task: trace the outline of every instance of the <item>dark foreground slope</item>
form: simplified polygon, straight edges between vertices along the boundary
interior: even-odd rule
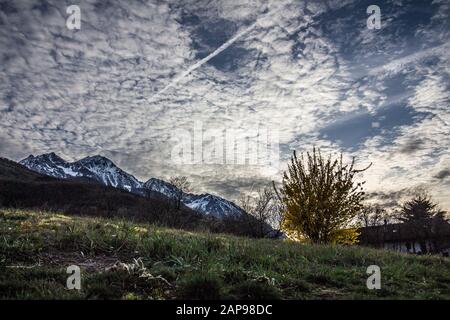
[[[49,177],[44,176],[34,171],[32,171],[21,165],[13,161],[4,158],[0,158],[0,180],[13,180],[26,182],[44,180],[55,180]]]
[[[42,210],[61,212],[67,214],[86,215],[100,217],[122,217],[127,219],[155,223],[161,225],[189,230],[207,230],[213,232],[222,232],[255,237],[259,237],[259,226],[252,216],[244,214],[239,216],[231,215],[219,219],[213,216],[205,215],[191,209],[184,205],[177,202],[161,193],[154,191],[148,191],[144,197],[124,190],[104,185],[95,180],[84,178],[61,179],[48,176],[32,171],[22,165],[6,159],[0,158],[0,207],[13,208],[30,208]]]
[[[176,210],[171,202],[161,197],[155,198],[142,197],[119,189],[104,186],[94,181],[86,179],[78,179],[66,180],[54,178],[34,172],[19,164],[9,160],[0,158],[0,207],[27,208],[43,209],[71,214],[110,217],[118,216],[170,226],[190,229],[198,226],[203,219],[201,215],[185,207]]]
[[[0,208],[0,298],[15,299],[52,299],[57,298],[106,299],[278,299],[450,299],[450,259],[445,257],[407,255],[373,249],[354,247],[304,245],[279,240],[253,239],[167,229],[148,224],[131,223],[127,220],[70,216]],[[81,268],[81,291],[65,289],[68,275],[65,268],[74,264]],[[369,265],[378,265],[381,270],[381,290],[369,290],[366,286],[367,275],[366,270]]]

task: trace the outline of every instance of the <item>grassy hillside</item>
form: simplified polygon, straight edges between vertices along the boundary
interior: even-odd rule
[[[67,216],[40,212],[0,209],[0,298],[38,299],[43,298],[139,299],[218,298],[244,299],[248,298],[319,299],[372,299],[397,298],[450,299],[450,258],[406,255],[358,247],[321,246],[303,245],[278,240],[250,239],[231,236],[206,234],[160,228],[147,224],[137,224],[115,219]],[[67,277],[66,267],[73,264],[80,266],[82,271],[82,291],[64,289]],[[382,273],[382,290],[368,290],[366,286],[366,267],[373,264],[380,265]]]

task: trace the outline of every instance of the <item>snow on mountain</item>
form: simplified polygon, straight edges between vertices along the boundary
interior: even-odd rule
[[[79,177],[89,178],[97,181],[107,186],[118,188],[137,193],[141,188],[141,183],[133,176],[127,173],[118,167],[110,160],[102,156],[98,156],[87,157],[75,162],[67,162],[52,152],[35,157],[31,155],[19,163],[34,171],[51,176],[65,179]]]
[[[203,194],[199,195],[191,194],[184,194],[182,201],[185,205],[193,210],[220,218],[231,216],[238,216],[244,213],[243,209],[242,209],[232,202],[218,196],[210,194]]]
[[[32,170],[43,174],[58,178],[67,178],[80,176],[74,171],[70,168],[69,163],[64,160],[52,152],[52,153],[43,154],[35,157],[32,155],[20,161],[19,163]]]
[[[124,189],[130,192],[137,192],[143,184],[133,176],[127,173],[118,167],[110,160],[104,157],[97,155],[98,156],[87,157],[73,163],[75,170],[82,173],[86,177],[94,179],[105,185],[114,187]]]
[[[225,199],[208,193],[199,195],[183,192],[181,200],[183,204],[195,211],[220,218],[228,216],[239,215],[243,213],[243,210],[233,203]],[[174,199],[179,199],[181,191],[175,186],[165,181],[159,179],[151,178],[142,187],[148,190],[158,192],[163,194],[169,198]]]
[[[178,198],[180,191],[177,187],[163,180],[154,178],[150,178],[148,181],[143,184],[143,188],[151,191],[158,192],[163,194],[169,198],[174,199]]]
[[[143,183],[139,181],[133,176],[127,173],[115,165],[111,160],[99,155],[87,157],[74,162],[68,162],[53,153],[36,156],[31,155],[19,163],[34,171],[47,175],[63,179],[76,178],[87,178],[95,180],[107,186],[123,189],[136,194],[143,195],[148,194],[146,191],[156,192],[162,194],[171,199],[179,199],[181,194],[183,204],[192,209],[201,213],[220,218],[228,216],[239,215],[243,213],[242,209],[232,202],[218,196],[212,195],[207,193],[199,195],[181,192],[177,187],[161,179],[151,178],[147,182]]]

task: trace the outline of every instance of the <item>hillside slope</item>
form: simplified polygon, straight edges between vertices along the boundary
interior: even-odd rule
[[[450,299],[450,258],[406,255],[358,247],[322,246],[303,245],[275,240],[255,240],[231,236],[196,233],[160,228],[147,224],[136,224],[115,219],[75,217],[39,212],[0,209],[0,233],[3,239],[0,243],[0,298],[47,299],[59,298],[122,299],[278,299],[383,299],[387,298],[418,299]],[[67,277],[66,268],[72,264],[79,265],[82,273],[81,290],[66,290],[65,286]],[[382,269],[381,290],[368,290],[366,286],[366,267],[376,264]]]
[[[199,214],[186,207],[176,210],[168,199],[143,197],[115,188],[102,185],[93,180],[82,177],[68,180],[55,178],[40,174],[12,161],[0,157],[0,206],[22,208],[37,208],[63,212],[69,214],[112,217],[117,216],[178,227],[182,226],[188,229],[197,228],[203,217]]]
[[[0,179],[5,180],[31,181],[46,180],[53,180],[52,178],[42,175],[34,171],[28,169],[22,165],[8,159],[0,158]]]

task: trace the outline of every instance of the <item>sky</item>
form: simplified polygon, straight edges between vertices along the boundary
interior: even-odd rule
[[[422,1],[384,1],[214,0],[158,1],[132,0],[122,1],[0,0],[0,156],[19,161],[30,154],[54,152],[70,162],[96,153],[105,156],[142,181],[178,175],[188,176],[196,192],[209,192],[234,200],[280,179],[293,150],[300,152],[310,151],[316,145],[324,155],[343,153],[346,159],[356,158],[358,167],[372,166],[357,178],[366,181],[365,187],[370,201],[388,202],[405,199],[417,187],[426,188],[445,210],[450,210],[450,87],[450,3],[444,0]],[[366,12],[370,4],[380,7],[381,29],[369,28],[367,21],[373,12]],[[81,20],[79,30],[67,27],[73,12],[66,11],[71,4],[79,7]]]

